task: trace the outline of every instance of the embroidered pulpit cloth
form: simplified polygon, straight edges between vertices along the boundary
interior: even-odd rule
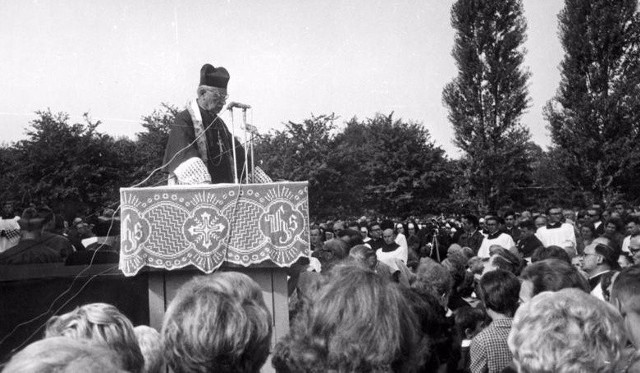
[[[308,191],[307,182],[283,182],[266,184],[226,184],[154,187],[150,188],[124,188],[120,189],[121,205],[121,236],[120,269],[126,276],[132,276],[145,266],[171,270],[192,265],[206,273],[211,273],[226,262],[247,266],[268,261],[282,267],[291,266],[299,257],[310,255],[309,234]]]

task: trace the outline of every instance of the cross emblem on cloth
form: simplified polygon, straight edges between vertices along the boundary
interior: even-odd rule
[[[200,224],[192,226],[188,229],[189,233],[195,236],[198,235],[203,235],[203,246],[208,249],[212,243],[212,238],[217,238],[217,234],[223,231],[225,227],[221,224],[216,222],[218,221],[217,217],[211,220],[211,214],[205,212],[201,214],[201,220]]]

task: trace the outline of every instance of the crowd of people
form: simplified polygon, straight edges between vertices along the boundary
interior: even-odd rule
[[[0,265],[10,265],[56,263],[63,263],[67,265],[117,263],[119,259],[119,245],[120,222],[113,209],[103,209],[100,213],[88,214],[84,216],[67,219],[47,206],[28,205],[20,214],[16,213],[13,202],[5,202],[2,207],[2,212],[0,216]]]
[[[311,254],[288,269],[290,330],[275,342],[272,337],[272,319],[258,284],[246,275],[228,270],[194,278],[181,288],[169,304],[160,332],[143,325],[135,326],[113,306],[101,303],[88,304],[48,320],[44,337],[16,353],[4,367],[3,372],[95,371],[100,372],[196,372],[259,372],[270,356],[270,364],[280,372],[640,372],[640,222],[638,212],[620,201],[607,210],[596,204],[581,212],[552,205],[543,213],[505,211],[480,218],[471,214],[400,220],[364,218],[311,224],[309,231]],[[47,220],[38,208],[22,213],[20,228],[28,232],[32,223],[42,232]]]

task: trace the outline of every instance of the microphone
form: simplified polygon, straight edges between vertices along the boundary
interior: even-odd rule
[[[254,125],[247,123],[246,126],[246,130],[250,133],[256,135],[258,135],[258,129]]]
[[[230,102],[227,106],[227,110],[231,110],[234,108],[239,108],[244,110],[252,108],[251,107],[251,106],[247,104],[243,104],[238,102]]]

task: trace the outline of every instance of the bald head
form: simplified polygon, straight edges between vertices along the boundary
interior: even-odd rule
[[[631,236],[630,241],[628,248],[633,258],[635,265],[640,264],[640,236]]]
[[[383,231],[383,238],[385,242],[387,245],[393,243],[395,238],[394,235],[393,229],[389,228]]]

